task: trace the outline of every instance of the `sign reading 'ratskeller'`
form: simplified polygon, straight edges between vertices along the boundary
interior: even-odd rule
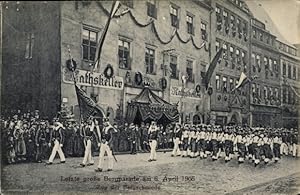
[[[104,76],[103,74],[95,72],[92,73],[89,71],[77,69],[75,72],[76,81],[78,85],[93,87],[107,88],[110,89],[122,90],[124,86],[124,82],[122,77],[117,76],[113,76],[113,77],[109,79]],[[72,72],[71,72],[66,69],[64,69],[63,74],[63,80],[65,83],[69,83],[74,84],[73,79]]]
[[[183,90],[182,91],[182,87],[180,87],[172,86],[170,92],[171,96],[179,97],[190,98],[197,99],[201,98],[201,94],[197,93],[196,90],[192,89],[186,88]]]

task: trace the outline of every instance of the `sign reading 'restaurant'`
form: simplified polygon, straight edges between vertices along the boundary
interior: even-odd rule
[[[77,69],[75,72],[76,82],[79,85],[93,87],[107,88],[110,89],[122,90],[124,86],[124,82],[122,77],[116,76],[111,77],[113,78],[107,78],[101,73],[94,72],[92,73],[89,71]],[[64,69],[63,74],[63,82],[72,84],[74,83],[73,79],[73,75],[71,71]]]
[[[184,88],[184,90],[182,90],[182,87],[180,87],[172,86],[170,92],[171,96],[178,97],[190,98],[197,99],[201,98],[201,94],[197,93],[196,90],[187,88]]]

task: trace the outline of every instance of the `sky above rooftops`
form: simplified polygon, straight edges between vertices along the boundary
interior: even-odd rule
[[[265,23],[267,21],[266,28],[271,32],[276,36],[277,36],[280,41],[287,42],[292,44],[296,44],[300,43],[300,0],[246,0],[247,4],[250,4],[250,10],[256,12],[257,11],[259,12],[258,17],[263,16],[258,19]],[[273,21],[268,21],[267,16],[263,17],[264,14],[256,9],[254,9],[256,5],[264,9],[269,17]],[[275,24],[275,28],[277,28],[277,30],[272,27],[273,24]],[[256,16],[255,12],[254,16]]]

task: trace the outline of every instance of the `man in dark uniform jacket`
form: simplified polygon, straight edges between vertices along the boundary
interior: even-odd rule
[[[131,150],[131,154],[136,154],[137,152],[136,148],[137,150],[136,142],[137,138],[137,134],[136,127],[132,122],[129,127],[130,133],[130,138],[129,136]]]
[[[104,126],[103,130],[101,134],[100,140],[101,140],[99,157],[99,161],[98,168],[94,171],[98,172],[102,172],[103,169],[104,155],[106,151],[108,158],[108,171],[112,171],[113,167],[113,155],[112,151],[113,145],[112,147],[113,141],[113,133],[115,130],[111,124],[110,125],[109,120],[110,119],[106,118],[104,120]]]
[[[82,135],[84,139],[85,147],[85,151],[83,161],[80,165],[83,167],[87,165],[89,166],[94,164],[94,162],[92,158],[92,151],[91,149],[92,145],[92,141],[96,140],[98,144],[99,142],[97,138],[98,138],[96,132],[96,128],[95,124],[92,119],[93,118],[90,118],[87,125],[82,127]]]
[[[42,162],[43,156],[45,154],[47,147],[47,139],[46,141],[47,135],[46,128],[46,124],[43,120],[40,124],[38,129],[36,133],[35,139],[35,143],[37,148],[36,159],[37,162],[40,163]]]
[[[179,156],[181,155],[181,151],[180,150],[179,145],[181,141],[182,133],[181,125],[178,123],[176,123],[174,130],[174,139],[173,137],[174,147],[172,153],[171,157],[172,155],[172,157],[175,156]]]
[[[54,126],[50,135],[50,141],[49,146],[50,148],[52,144],[53,146],[52,152],[49,159],[49,160],[47,164],[52,164],[56,154],[58,152],[60,159],[61,163],[65,163],[65,158],[64,154],[62,150],[63,144],[63,139],[62,130],[64,129],[63,125],[59,122],[54,122]]]

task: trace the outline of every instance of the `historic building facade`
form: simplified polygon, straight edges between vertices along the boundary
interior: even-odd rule
[[[26,26],[27,35],[21,33],[18,41],[29,41],[29,51],[26,44],[19,46],[23,49],[18,55],[20,60],[28,62],[29,65],[25,66],[30,71],[38,71],[37,80],[26,88],[16,84],[18,89],[10,87],[9,77],[16,73],[23,76],[18,81],[22,83],[29,78],[21,73],[11,69],[8,64],[18,62],[13,59],[4,60],[8,71],[3,83],[8,84],[3,90],[4,104],[13,107],[14,103],[6,89],[11,88],[11,93],[22,90],[30,96],[26,99],[20,98],[20,102],[31,102],[30,97],[35,97],[30,108],[45,110],[44,115],[51,113],[52,117],[59,109],[61,103],[70,106],[74,113],[78,113],[78,104],[75,91],[72,72],[67,68],[68,60],[73,57],[76,68],[75,75],[77,79],[77,84],[105,110],[109,112],[112,119],[125,117],[127,104],[140,92],[145,84],[150,85],[151,89],[163,99],[173,104],[177,104],[184,122],[205,122],[209,107],[209,99],[202,84],[201,73],[208,67],[209,61],[210,18],[209,14],[211,10],[210,6],[199,1],[160,1],[150,0],[148,1],[121,1],[122,5],[116,15],[111,21],[101,54],[99,66],[91,72],[95,57],[97,41],[103,32],[112,5],[112,1],[94,2],[65,2],[21,3],[20,9],[16,12],[16,2],[9,4],[11,15],[7,15],[7,19],[20,22],[20,18],[24,18],[28,25],[35,23],[32,30]],[[38,14],[48,8],[53,8],[53,16],[49,13],[54,19],[50,21],[46,16],[36,15],[28,10],[36,9]],[[113,77],[108,79],[103,75],[106,70],[113,72]],[[7,25],[6,36],[14,30]],[[14,24],[16,28],[21,31],[19,24]],[[36,16],[40,16],[40,21],[36,23]],[[34,45],[30,46],[30,40],[34,40]],[[15,19],[13,13],[19,13]],[[14,51],[13,47],[6,51]],[[47,108],[43,105],[50,104]],[[183,78],[187,81],[183,83]],[[45,78],[41,79],[42,74]]]
[[[211,113],[210,113],[213,123],[218,124],[226,124],[231,123],[236,124],[249,123],[249,85],[246,85],[240,89],[234,90],[234,89],[238,82],[242,72],[249,76],[249,60],[250,38],[249,32],[251,15],[246,5],[243,1],[223,1],[215,0],[210,2],[215,11],[211,13],[211,30],[212,34],[210,39],[211,43],[211,57],[213,57],[220,48],[223,47],[223,55],[217,66],[211,81],[211,86],[213,89],[213,94],[210,101],[211,107]]]
[[[269,32],[265,27],[264,23],[263,23],[257,19],[252,19],[251,26],[252,31],[251,34],[251,66],[250,70],[253,80],[251,83],[251,91],[250,95],[251,101],[251,121],[252,126],[262,126],[281,127],[281,108],[280,110],[281,103],[280,92],[281,94],[280,81],[280,67],[279,52],[276,46],[276,37]]]
[[[281,93],[282,104],[281,108],[282,114],[282,122],[284,127],[295,128],[299,127],[299,115],[300,95],[299,97],[300,91],[300,83],[299,85],[300,77],[300,61],[299,54],[297,55],[298,48],[288,44],[282,42],[278,40],[276,43],[280,53],[280,64],[282,75],[280,81],[282,90]]]

